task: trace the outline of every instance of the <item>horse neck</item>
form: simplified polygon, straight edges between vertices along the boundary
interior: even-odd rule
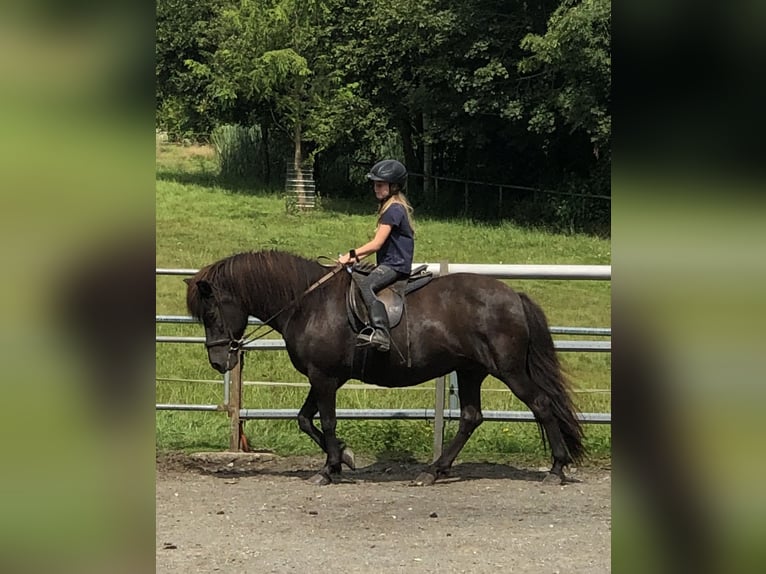
[[[282,254],[279,260],[261,256],[252,261],[243,275],[246,279],[240,286],[240,294],[247,313],[264,321],[268,321],[277,331],[281,332],[299,300],[311,283],[321,275],[321,270],[307,269],[302,268],[303,263],[297,258]]]

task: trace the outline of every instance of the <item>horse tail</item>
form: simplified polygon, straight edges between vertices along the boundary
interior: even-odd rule
[[[566,448],[572,461],[579,462],[586,453],[583,443],[583,430],[571,397],[571,385],[564,374],[556,352],[545,315],[542,309],[524,293],[520,294],[529,329],[530,338],[527,355],[527,372],[533,382],[550,402],[551,411],[559,425]],[[550,437],[546,436],[545,428],[538,418],[538,424],[542,436],[550,442]]]

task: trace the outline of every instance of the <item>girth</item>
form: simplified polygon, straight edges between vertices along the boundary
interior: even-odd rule
[[[389,325],[392,329],[400,323],[404,309],[406,295],[424,286],[432,280],[433,276],[431,272],[427,270],[427,265],[422,265],[412,271],[409,277],[398,281],[376,293],[378,299],[384,303],[389,320]],[[352,270],[352,278],[346,298],[346,305],[348,320],[354,331],[358,332],[369,323],[369,317],[368,310],[355,279],[356,275],[367,275],[375,266],[359,267],[355,266]]]

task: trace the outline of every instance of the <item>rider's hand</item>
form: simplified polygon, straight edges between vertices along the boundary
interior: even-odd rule
[[[338,262],[342,265],[347,265],[352,264],[355,260],[347,253],[340,256],[339,255]]]
[[[343,255],[339,255],[338,262],[343,265],[347,265],[352,264],[358,260],[357,254],[355,249],[350,249],[349,252]]]

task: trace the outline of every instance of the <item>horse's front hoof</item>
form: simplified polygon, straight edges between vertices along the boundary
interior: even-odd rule
[[[431,486],[435,483],[436,479],[434,475],[427,472],[421,472],[415,480],[410,483],[411,486]]]
[[[563,484],[565,480],[564,477],[551,472],[549,472],[542,481],[542,484],[547,485],[559,485]]]
[[[349,447],[345,447],[342,452],[341,460],[345,464],[352,470],[356,470],[355,461],[355,456],[353,451]]]
[[[323,486],[328,485],[332,483],[331,479],[322,473],[318,473],[306,480],[311,484],[319,486]]]

